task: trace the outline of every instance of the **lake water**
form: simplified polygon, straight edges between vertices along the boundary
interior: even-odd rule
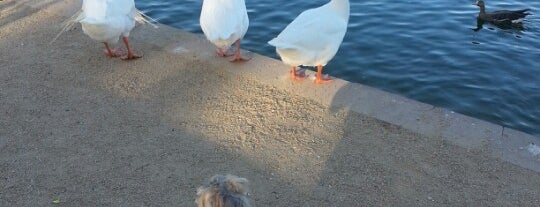
[[[540,1],[515,1],[493,0],[487,1],[487,10],[531,8],[534,15],[528,16],[522,29],[500,29],[488,24],[483,25],[483,29],[475,32],[478,9],[472,0],[447,1],[439,0],[432,1],[416,0],[357,1],[353,0],[351,4],[351,14],[348,31],[340,50],[324,71],[329,74],[347,80],[368,85],[424,102],[536,135],[540,134]],[[275,36],[302,11],[323,5],[327,0],[291,1],[269,0],[246,0],[250,21],[250,26],[243,42],[243,48],[265,55],[278,58],[273,47],[266,43]],[[195,33],[202,33],[199,24],[199,18],[202,0],[138,0],[137,7],[162,23]]]

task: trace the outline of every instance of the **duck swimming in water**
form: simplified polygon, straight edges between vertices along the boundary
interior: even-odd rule
[[[517,24],[521,23],[526,16],[530,14],[529,12],[528,14],[529,9],[513,10],[502,10],[490,12],[486,12],[485,8],[485,4],[483,0],[478,0],[474,5],[478,6],[480,9],[480,11],[477,18],[479,20],[492,23],[496,25],[502,25],[502,26],[506,25]]]

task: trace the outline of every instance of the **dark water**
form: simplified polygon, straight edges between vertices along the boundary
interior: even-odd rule
[[[350,21],[347,34],[338,54],[329,64],[325,72],[340,78],[372,86],[428,103],[540,136],[540,1],[515,1],[491,0],[487,2],[487,10],[530,8],[535,15],[529,16],[525,21],[522,29],[501,29],[486,23],[480,31],[475,32],[478,8],[472,4],[473,0],[444,1],[404,0],[352,0]],[[291,1],[269,0],[246,0],[250,21],[250,27],[243,43],[243,48],[276,58],[275,49],[266,43],[274,37],[303,10],[323,5],[328,0]],[[191,32],[202,33],[199,26],[199,17],[202,0],[138,0],[137,7],[161,22]]]

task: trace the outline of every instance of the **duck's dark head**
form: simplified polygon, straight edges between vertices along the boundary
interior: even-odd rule
[[[474,4],[472,5],[477,5],[478,7],[483,8],[485,7],[485,4],[483,0],[479,0]]]

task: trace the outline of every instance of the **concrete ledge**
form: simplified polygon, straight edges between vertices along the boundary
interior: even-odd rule
[[[256,54],[251,61],[232,66],[226,59],[219,59],[214,57],[214,47],[200,35],[189,33],[161,24],[159,29],[155,29],[149,26],[139,26],[132,32],[143,39],[138,39],[139,44],[151,44],[178,55],[191,55],[195,58],[223,68],[227,72],[250,77],[256,80],[285,90],[299,96],[314,100],[332,108],[343,108],[387,122],[424,135],[441,137],[457,145],[471,149],[485,147],[491,149],[493,156],[497,157],[525,168],[540,172],[540,157],[529,154],[525,148],[532,142],[538,142],[539,138],[534,136],[450,111],[386,92],[367,86],[338,79],[330,84],[324,85],[317,85],[308,80],[297,82],[289,79],[288,74],[290,68],[277,60]],[[73,1],[45,1],[25,0],[24,3],[37,9],[41,8],[45,5],[53,5],[44,8],[49,12],[69,18],[79,6],[81,2]],[[310,77],[314,76],[314,72],[308,71]]]
[[[256,54],[251,61],[231,67],[222,67],[230,72],[240,75],[249,75],[257,80],[331,107],[346,108],[357,113],[364,114],[389,123],[400,126],[412,131],[429,136],[439,136],[462,147],[471,148],[486,146],[492,148],[495,156],[500,156],[505,160],[523,167],[540,172],[540,159],[522,149],[532,142],[538,141],[537,137],[510,129],[498,125],[423,103],[367,86],[338,79],[328,85],[315,85],[310,79],[299,82],[290,80],[288,74],[290,68],[277,60]],[[214,65],[228,65],[227,61],[214,58],[214,47],[200,35],[183,32],[167,26],[162,26],[161,31],[177,33],[184,38],[181,42],[175,41],[159,43],[172,53],[193,53]],[[159,35],[160,31],[150,31],[146,29],[140,32],[150,32],[155,35]],[[308,77],[314,77],[315,72],[307,71]],[[501,140],[506,140],[504,145],[500,144]]]

